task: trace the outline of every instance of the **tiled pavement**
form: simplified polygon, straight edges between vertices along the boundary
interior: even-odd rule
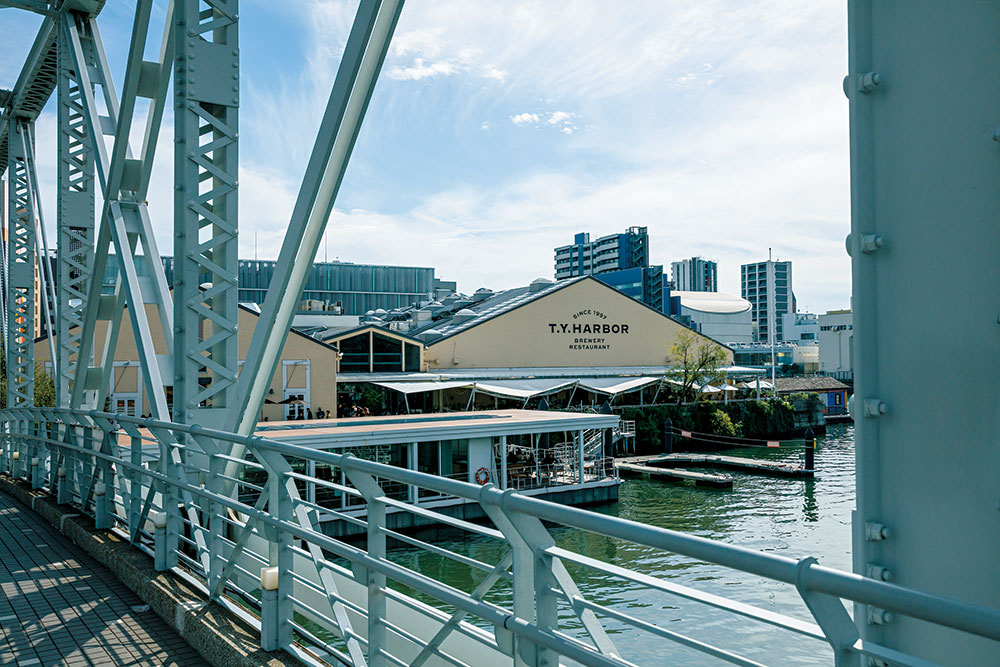
[[[47,667],[57,665],[80,667],[87,665],[179,665],[190,667],[208,664],[183,640],[108,570],[83,552],[33,511],[7,495],[0,493],[0,665]]]

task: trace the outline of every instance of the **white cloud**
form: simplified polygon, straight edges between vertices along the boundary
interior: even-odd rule
[[[391,78],[401,80],[419,80],[442,75],[446,76],[459,72],[460,68],[452,63],[442,61],[426,64],[423,58],[416,58],[412,66],[406,67],[397,66],[390,69],[387,75]]]
[[[627,13],[602,0],[578,0],[569,14],[558,5],[518,0],[503,3],[443,0],[406,5],[386,66],[386,79],[422,82],[419,101],[413,102],[416,86],[391,81],[381,84],[372,111],[389,110],[391,122],[365,127],[394,139],[392,160],[426,166],[426,153],[407,153],[406,138],[419,131],[408,114],[418,105],[433,108],[433,122],[456,128],[453,146],[446,140],[434,150],[470,173],[468,181],[446,180],[406,199],[365,200],[365,210],[338,211],[330,218],[330,253],[352,261],[429,265],[468,292],[483,284],[502,289],[551,272],[551,250],[582,230],[601,236],[636,224],[650,227],[653,260],[660,264],[699,253],[719,260],[721,289],[738,293],[739,263],[762,259],[768,246],[795,263],[795,288],[799,302],[820,309],[848,305],[850,266],[842,244],[849,227],[847,109],[839,84],[846,69],[845,13],[840,1],[801,3],[779,0],[709,0],[695,4],[637,0]],[[241,207],[245,250],[249,224],[260,225],[260,248],[268,225],[276,229],[268,247],[277,250],[312,137],[329,90],[356,5],[314,0],[309,65],[298,80],[268,81],[245,97],[254,112],[245,114]],[[474,160],[495,143],[505,117],[516,127],[548,129],[517,159],[499,151],[489,182],[475,180]],[[359,162],[391,159],[357,151],[346,190],[359,181]],[[275,204],[247,198],[248,169],[259,175],[258,189]]]
[[[556,125],[561,124],[575,117],[575,114],[562,111],[557,111],[549,114],[546,122],[550,125]]]

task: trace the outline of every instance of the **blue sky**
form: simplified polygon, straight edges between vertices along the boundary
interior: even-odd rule
[[[792,260],[798,305],[814,312],[849,306],[850,264],[842,243],[849,230],[847,101],[840,86],[846,70],[846,8],[842,2],[716,1],[526,1],[412,0],[405,7],[319,256],[357,262],[432,266],[467,293],[481,286],[505,288],[552,274],[552,248],[569,242],[578,230],[601,236],[638,224],[650,228],[651,259],[658,264],[698,254],[718,261],[721,291],[739,293],[739,263],[764,259],[770,246],[779,258]],[[275,258],[357,4],[332,0],[242,1],[241,12],[241,255],[265,258]],[[38,20],[24,11],[0,9],[0,52],[0,87],[12,86]],[[149,210],[164,252],[171,252],[171,117],[164,122]],[[119,86],[131,25],[131,3],[110,0],[99,21]],[[54,220],[55,118],[50,110],[39,120],[39,162],[48,220]],[[165,3],[159,3],[148,51],[157,50]]]

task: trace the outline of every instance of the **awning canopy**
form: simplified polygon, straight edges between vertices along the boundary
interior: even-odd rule
[[[476,392],[493,396],[524,399],[558,392],[575,384],[576,380],[552,379],[528,379],[524,380],[493,380],[486,382],[475,382]]]
[[[407,395],[428,392],[457,388],[472,388],[475,383],[468,381],[448,381],[444,382],[373,382],[372,384],[394,390]]]
[[[652,377],[626,378],[605,378],[583,378],[579,380],[579,386],[591,392],[615,396],[622,393],[637,390],[649,386],[654,385],[662,381],[662,378]]]

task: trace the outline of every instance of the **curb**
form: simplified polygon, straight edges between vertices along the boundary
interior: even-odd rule
[[[259,633],[240,618],[214,602],[206,604],[202,594],[170,572],[159,572],[154,569],[151,558],[110,531],[96,531],[92,519],[75,511],[72,507],[58,505],[53,497],[43,491],[30,489],[27,484],[3,474],[0,478],[0,490],[28,506],[89,555],[107,568],[129,588],[206,660],[216,667],[300,666],[304,664],[287,653],[266,653],[260,646]]]

